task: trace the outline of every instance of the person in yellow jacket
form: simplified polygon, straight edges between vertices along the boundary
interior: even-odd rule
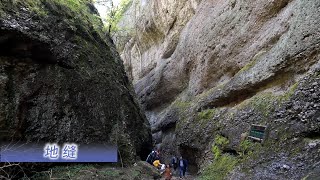
[[[159,159],[156,159],[153,163],[154,166],[159,169],[162,165],[163,164],[161,164]]]

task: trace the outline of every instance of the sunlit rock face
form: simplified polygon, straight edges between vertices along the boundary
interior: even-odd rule
[[[319,82],[319,48],[320,38],[319,33],[320,25],[319,10],[320,2],[308,0],[248,1],[231,0],[173,1],[152,1],[142,4],[136,1],[138,9],[135,28],[136,32],[120,52],[128,75],[133,82],[135,90],[152,126],[153,138],[167,158],[174,154],[181,154],[189,157],[192,169],[199,172],[213,160],[211,149],[215,137],[219,134],[227,138],[229,142],[224,154],[238,154],[240,144],[241,134],[248,132],[252,124],[267,125],[270,131],[262,149],[253,153],[262,160],[248,160],[241,163],[229,175],[229,179],[297,179],[305,177],[310,173],[317,172],[315,163],[320,160],[317,152],[319,148],[320,114],[319,94],[317,90]],[[283,170],[282,165],[290,165],[288,170]]]
[[[135,160],[137,155],[144,157],[151,147],[151,136],[149,124],[140,109],[134,95],[133,89],[126,75],[120,58],[114,46],[96,25],[101,26],[101,22],[96,24],[87,20],[85,15],[80,17],[76,15],[84,11],[89,15],[96,12],[92,5],[82,5],[85,10],[81,9],[76,12],[68,6],[50,1],[32,1],[2,2],[0,4],[0,80],[0,135],[1,141],[22,140],[34,142],[56,142],[61,143],[70,142],[86,144],[90,143],[117,144],[125,162],[131,162]]]

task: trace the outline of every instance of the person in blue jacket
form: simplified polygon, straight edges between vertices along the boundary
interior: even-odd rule
[[[156,150],[153,150],[148,156],[146,160],[146,162],[147,162],[152,165],[153,165],[153,163],[156,158],[157,154]]]
[[[178,157],[174,156],[173,156],[171,160],[171,165],[173,168],[175,172],[178,166]]]
[[[186,159],[183,159],[182,155],[179,160],[179,164],[178,162],[180,173],[180,178],[185,177],[185,175],[188,165],[188,163]]]

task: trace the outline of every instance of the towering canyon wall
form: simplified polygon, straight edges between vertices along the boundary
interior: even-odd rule
[[[240,160],[242,139],[253,124],[267,125],[268,133],[261,148],[247,154],[248,158],[238,163],[228,175],[230,179],[298,179],[318,172],[320,139],[320,67],[319,50],[320,36],[319,0],[279,0],[275,1],[255,0],[178,0],[153,0],[151,1],[134,1],[132,8],[136,9],[134,31],[131,38],[121,50],[121,54],[127,73],[133,82],[135,90],[151,124],[154,141],[162,150],[166,157],[178,153],[188,158],[194,171],[200,171],[214,160],[215,155],[210,149],[216,145],[218,137],[226,137],[228,144],[220,148],[223,154],[230,154]]]
[[[18,1],[0,1],[0,126],[0,142],[13,140],[18,141],[62,143],[70,142],[83,144],[92,143],[106,144],[111,143],[118,144],[123,160],[127,163],[135,161],[137,155],[145,156],[151,146],[151,137],[150,126],[137,103],[132,86],[126,75],[120,58],[109,38],[102,34],[102,24],[93,6],[86,1],[22,0]]]

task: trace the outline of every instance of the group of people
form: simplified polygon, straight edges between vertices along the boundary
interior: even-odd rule
[[[165,180],[171,180],[173,173],[171,169],[172,167],[173,169],[173,171],[176,172],[179,167],[179,174],[180,178],[185,177],[186,172],[188,165],[188,161],[181,156],[178,158],[177,156],[173,156],[171,160],[170,164],[162,164],[160,161],[160,151],[158,150],[153,150],[148,156],[146,160],[148,163],[154,166],[158,169],[160,170],[161,174],[164,174]]]

